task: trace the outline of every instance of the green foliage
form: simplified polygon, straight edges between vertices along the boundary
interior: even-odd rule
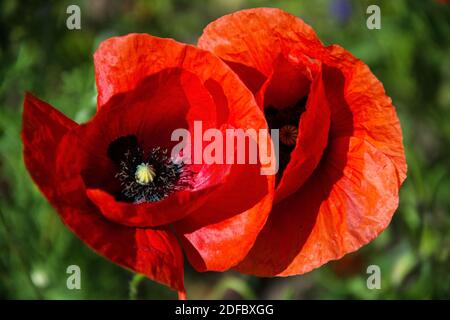
[[[92,55],[99,42],[108,37],[134,32],[142,32],[194,43],[207,23],[226,13],[243,8],[261,6],[276,6],[296,14],[312,25],[325,44],[338,43],[366,62],[380,79],[396,105],[403,129],[409,170],[407,179],[401,191],[400,206],[389,228],[370,245],[338,262],[333,262],[306,275],[288,278],[262,279],[240,275],[234,272],[198,274],[187,267],[186,284],[191,298],[270,298],[283,299],[316,298],[402,299],[407,298],[450,298],[450,49],[450,6],[432,0],[414,1],[402,0],[350,1],[352,10],[348,19],[338,18],[331,9],[333,1],[218,0],[86,1],[25,1],[3,0],[0,4],[0,202],[0,298],[92,299],[147,298],[176,298],[175,294],[166,288],[114,265],[91,251],[64,227],[55,213],[32,182],[23,164],[20,136],[22,103],[25,90],[33,92],[79,122],[88,120],[95,111],[96,94]],[[79,3],[82,13],[82,30],[69,31],[66,27],[66,6]],[[368,30],[365,26],[367,5],[377,3],[382,10],[382,30]],[[80,265],[82,272],[82,290],[67,290],[66,285],[66,267],[72,264]],[[369,291],[366,286],[366,267],[372,264],[380,265],[382,272],[382,289]]]

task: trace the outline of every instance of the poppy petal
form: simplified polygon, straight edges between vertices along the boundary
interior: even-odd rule
[[[156,38],[145,34],[129,34],[125,36],[110,38],[102,42],[94,54],[95,77],[98,91],[97,104],[99,109],[113,96],[117,94],[132,90],[141,80],[152,74],[167,68],[171,68],[180,66],[180,61],[187,48],[172,40]]]
[[[406,178],[407,166],[405,158],[402,133],[399,119],[391,100],[386,94],[382,83],[373,75],[368,66],[340,46],[334,45],[328,47],[326,52],[322,53],[322,60],[326,65],[324,79],[329,102],[334,101],[332,109],[332,123],[329,134],[334,137],[352,135],[367,141],[390,158],[396,167],[399,186]]]
[[[174,224],[175,229],[181,236],[182,243],[191,265],[198,271],[224,271],[234,266],[244,258],[250,249],[267,218],[267,214],[271,209],[274,190],[274,176],[268,176],[260,175],[260,168],[256,166],[241,165],[234,167],[228,178],[227,183],[218,188],[217,192],[213,193],[206,203],[194,213]],[[248,189],[254,189],[250,194]],[[246,197],[241,196],[246,193]]]
[[[207,51],[188,45],[182,44],[170,39],[163,39],[144,34],[131,34],[126,36],[111,38],[101,43],[94,56],[97,87],[99,92],[98,99],[98,109],[102,108],[114,95],[135,89],[142,80],[163,70],[177,68],[197,76],[202,84],[208,91],[214,101],[216,108],[215,113],[220,121],[216,122],[217,127],[221,124],[229,123],[232,127],[245,129],[254,127],[261,128],[266,127],[263,114],[254,110],[254,99],[248,90],[221,60]],[[202,116],[211,114],[213,110],[207,109]],[[195,94],[196,90],[190,90],[186,90],[186,94],[191,91]]]
[[[175,236],[169,229],[131,228],[108,221],[101,214],[96,207],[87,202],[74,204],[69,200],[56,207],[63,221],[75,234],[95,251],[113,262],[131,270],[145,275],[151,279],[166,285],[180,292],[184,292],[183,254]]]
[[[389,223],[398,203],[398,187],[395,166],[389,158],[369,143],[356,137],[340,137],[332,141],[325,157],[319,168],[301,188],[298,192],[276,205],[248,256],[236,269],[242,272],[262,276],[284,276],[306,273],[331,260],[338,259],[348,253],[356,250],[376,237]],[[378,176],[376,172],[384,172]]]
[[[78,126],[78,124],[68,118],[50,105],[40,100],[29,93],[26,93],[24,101],[22,139],[24,147],[24,161],[32,178],[49,201],[53,201],[56,196],[54,193],[51,167],[55,166],[54,162],[56,149],[63,136],[70,130]]]
[[[291,55],[285,57],[281,53],[273,63],[273,67],[272,72],[260,89],[256,96],[257,101],[260,107],[264,107],[271,106],[280,109],[293,106],[301,99],[308,96],[310,90],[311,82],[320,69],[320,63],[312,60],[300,54],[295,57]]]
[[[78,237],[89,245],[92,249],[108,259],[125,267],[144,274],[150,278],[167,285],[182,293],[184,292],[183,275],[183,258],[180,247],[174,235],[168,230],[138,229],[129,228],[107,221],[89,200],[86,196],[82,196],[84,188],[82,180],[78,179],[78,185],[72,185],[73,189],[69,188],[62,192],[60,185],[60,176],[56,175],[57,149],[61,141],[71,130],[76,129],[78,125],[63,115],[48,104],[27,93],[24,104],[22,139],[24,146],[24,158],[26,166],[32,177],[43,193],[58,212],[62,220]]]
[[[212,52],[228,63],[231,62],[230,68],[236,65],[254,69],[259,73],[267,77],[272,74],[275,62],[280,55],[287,57],[292,49],[302,50],[306,53],[316,49],[321,50],[322,44],[312,28],[296,17],[277,8],[259,8],[244,10],[221,17],[208,25],[198,41],[198,46]]]
[[[381,84],[373,75],[366,65],[339,48],[333,47],[330,51],[341,56],[339,60],[348,63],[338,64],[335,56],[324,58],[324,62],[334,67],[324,66],[324,82],[328,98],[332,103],[330,138],[321,163],[301,189],[275,206],[264,229],[260,234],[252,250],[244,261],[238,268],[241,272],[267,276],[280,275],[284,276],[305,273],[331,260],[338,259],[368,243],[387,227],[398,205],[398,190],[406,175],[406,164],[404,155],[400,125],[394,109]],[[277,254],[281,249],[282,243],[284,254]],[[279,239],[276,244],[273,239]]]
[[[82,240],[95,251],[113,262],[131,270],[145,275],[153,280],[166,285],[182,293],[185,292],[184,285],[183,254],[175,236],[169,229],[132,228],[111,222],[104,218],[95,206],[87,202],[75,204],[66,202],[59,205],[57,209],[64,223]]]
[[[158,202],[148,202],[137,204],[118,201],[110,194],[100,189],[87,189],[87,195],[92,202],[98,207],[104,216],[113,221],[124,225],[138,227],[148,227],[165,225],[181,219],[197,209],[206,201],[205,193],[212,192],[210,189],[193,192],[183,191],[178,192]]]
[[[295,148],[291,153],[290,161],[284,171],[281,179],[276,189],[274,202],[277,203],[281,201],[291,194],[298,190],[313,172],[320,161],[325,148],[328,142],[329,131],[330,129],[331,113],[330,108],[326,94],[323,75],[320,71],[316,76],[311,85],[306,107],[306,111],[301,115],[299,126],[299,133],[297,139]]]

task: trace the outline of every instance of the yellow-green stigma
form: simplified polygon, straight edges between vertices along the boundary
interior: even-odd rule
[[[140,184],[141,185],[147,185],[151,183],[154,179],[156,175],[155,169],[150,165],[146,163],[142,163],[136,167],[135,176],[136,182]]]

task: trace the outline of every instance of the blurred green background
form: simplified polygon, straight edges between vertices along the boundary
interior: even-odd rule
[[[186,284],[189,298],[272,298],[276,299],[335,298],[339,299],[450,298],[450,10],[450,6],[433,0],[409,1],[292,0],[288,1],[225,0],[79,1],[27,1],[1,0],[0,6],[0,299],[63,299],[176,298],[176,294],[165,287],[118,267],[95,254],[64,227],[56,214],[32,182],[23,164],[20,136],[22,106],[24,91],[30,91],[79,122],[84,122],[94,113],[96,98],[92,55],[99,42],[111,36],[139,31],[194,44],[205,25],[224,14],[243,8],[265,6],[279,7],[299,16],[312,25],[325,44],[338,43],[366,62],[381,81],[396,105],[403,129],[409,170],[407,180],[401,190],[400,206],[390,226],[381,236],[358,252],[305,275],[287,278],[262,279],[240,275],[234,272],[198,274],[186,266]],[[382,30],[367,30],[366,25],[366,8],[370,3],[381,6]],[[82,272],[82,290],[66,289],[66,267],[73,264],[80,265]],[[369,290],[366,286],[366,267],[372,264],[381,266],[381,290]],[[81,8],[81,30],[66,29],[66,7],[77,3]]]

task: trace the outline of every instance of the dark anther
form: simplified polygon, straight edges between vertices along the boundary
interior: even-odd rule
[[[168,196],[171,192],[182,190],[190,186],[191,175],[190,171],[186,169],[183,163],[175,163],[168,154],[167,149],[156,147],[152,148],[146,152],[142,150],[136,136],[131,135],[121,137],[115,140],[110,144],[107,152],[108,156],[116,165],[118,170],[115,176],[119,181],[122,189],[117,198],[123,201],[138,203],[147,202],[153,202],[161,200]]]
[[[296,145],[296,141],[298,133],[298,129],[300,118],[303,113],[306,109],[307,96],[299,101],[293,106],[282,108],[276,108],[273,106],[268,106],[264,108],[265,117],[270,129],[279,129],[279,136],[280,140],[279,149],[279,170],[277,176],[277,182],[279,182],[283,172],[290,160],[290,156]]]

